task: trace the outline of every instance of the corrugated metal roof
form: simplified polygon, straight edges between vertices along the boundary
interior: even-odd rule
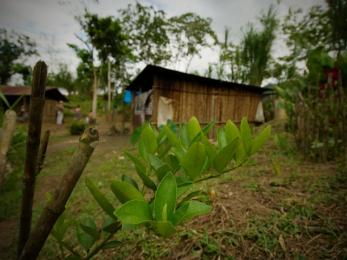
[[[141,89],[142,91],[146,91],[152,88],[154,74],[155,75],[166,77],[174,80],[176,79],[191,80],[199,82],[203,82],[205,84],[211,85],[211,87],[216,86],[221,87],[232,88],[236,90],[243,90],[260,93],[264,92],[266,89],[256,86],[249,85],[231,82],[214,79],[186,73],[165,68],[157,66],[151,65],[147,65],[137,76],[130,84],[127,88],[127,90],[137,91]]]
[[[28,86],[0,86],[0,91],[6,96],[26,96],[31,95],[31,90],[32,88]],[[61,100],[68,103],[68,99],[60,92],[58,88],[54,87],[46,87],[45,97],[48,99],[60,101]]]

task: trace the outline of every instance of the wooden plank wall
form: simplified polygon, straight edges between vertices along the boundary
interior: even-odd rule
[[[217,126],[223,124],[229,119],[238,124],[245,115],[248,118],[249,122],[254,122],[256,112],[258,104],[261,98],[260,94],[248,91],[236,90],[219,87],[220,86],[203,85],[199,82],[179,80],[172,80],[159,77],[155,77],[153,84],[153,96],[154,100],[153,105],[152,123],[156,123],[157,115],[158,96],[163,96],[174,100],[174,121],[179,124],[188,121],[192,116],[196,116],[202,125],[209,123],[211,120],[215,120]]]

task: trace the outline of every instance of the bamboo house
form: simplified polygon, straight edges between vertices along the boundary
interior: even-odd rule
[[[197,117],[201,124],[205,125],[214,120],[217,126],[223,124],[229,119],[237,123],[241,122],[242,117],[246,116],[249,122],[260,122],[264,120],[261,100],[264,89],[254,86],[218,80],[185,73],[151,65],[148,65],[130,84],[126,89],[132,93],[134,98],[132,103],[133,119],[133,128],[137,127],[147,120],[153,124],[158,126],[170,120],[178,124],[188,121],[193,116]]]

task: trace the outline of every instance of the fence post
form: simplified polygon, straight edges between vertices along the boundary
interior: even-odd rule
[[[47,76],[47,65],[42,61],[38,61],[35,66],[33,72],[33,80],[31,98],[29,115],[28,138],[27,137],[26,156],[24,170],[22,201],[20,217],[18,248],[18,255],[19,257],[30,234],[32,217],[32,209],[35,185],[35,178],[37,170],[37,162],[40,142],[40,138],[42,125],[42,121],[45,98],[45,84]]]

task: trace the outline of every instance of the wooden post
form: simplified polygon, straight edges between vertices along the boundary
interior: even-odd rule
[[[43,167],[44,160],[45,160],[48,143],[49,142],[50,132],[49,130],[46,130],[44,135],[41,141],[41,143],[39,151],[37,166],[36,175],[38,175],[42,169]]]
[[[42,61],[36,62],[33,72],[33,82],[30,107],[29,116],[29,123],[25,165],[24,170],[24,177],[23,181],[24,185],[23,189],[19,231],[18,250],[18,256],[20,255],[29,236],[31,227],[33,198],[34,194],[36,169],[39,148],[44,104],[45,100],[45,84],[47,76],[47,65]]]
[[[65,205],[82,173],[94,149],[96,141],[100,140],[97,130],[93,128],[87,128],[80,138],[79,146],[73,156],[70,164],[62,178],[60,185],[57,186],[52,199],[48,202],[40,216],[38,221],[25,246],[19,259],[26,260],[36,259],[56,221],[65,209]]]
[[[12,137],[14,133],[16,124],[16,112],[12,110],[8,110],[5,112],[3,124],[3,129],[0,141],[0,186],[1,188],[5,180],[5,175],[7,159],[7,153],[9,149],[11,143]]]

